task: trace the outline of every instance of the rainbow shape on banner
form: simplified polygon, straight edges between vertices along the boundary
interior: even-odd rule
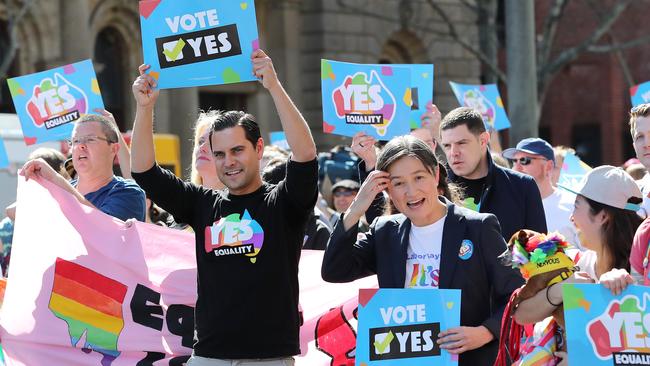
[[[16,112],[19,118],[25,143],[29,145],[50,141],[63,140],[70,138],[74,124],[78,119],[96,109],[104,106],[91,59],[82,61],[31,74],[20,76],[7,80]]]
[[[67,323],[72,345],[76,346],[85,332],[86,339],[82,349],[95,351],[103,355],[102,366],[109,366],[120,354],[117,348],[118,339],[124,325],[122,306],[128,288],[123,284],[77,264],[57,258],[55,268],[55,274],[49,306],[54,315]]]
[[[323,132],[346,136],[353,136],[360,131],[381,140],[388,140],[393,137],[409,133],[409,115],[411,111],[412,98],[411,91],[411,68],[397,65],[358,64],[321,59],[321,80],[323,115]]]

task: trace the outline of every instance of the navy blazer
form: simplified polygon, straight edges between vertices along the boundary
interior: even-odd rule
[[[494,215],[478,213],[455,205],[445,199],[440,199],[447,205],[448,211],[443,230],[439,276],[439,289],[461,289],[461,326],[485,326],[494,336],[494,340],[480,348],[460,354],[459,365],[493,365],[498,351],[498,342],[503,312],[512,292],[525,283],[518,271],[500,263],[497,258],[506,248],[506,244],[500,232],[499,224]],[[357,225],[345,232],[342,218],[335,227],[324,255],[321,277],[327,282],[347,282],[377,273],[379,288],[404,288],[405,283],[407,251],[411,221],[402,214],[379,217],[373,222],[368,233],[357,238]],[[470,240],[473,245],[473,253],[467,260],[459,257],[462,240]]]

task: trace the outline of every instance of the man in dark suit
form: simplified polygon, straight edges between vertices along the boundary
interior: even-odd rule
[[[498,219],[503,237],[507,240],[520,229],[528,229],[543,233],[548,232],[540,192],[532,177],[499,166],[494,163],[488,150],[489,132],[487,132],[481,115],[471,108],[459,107],[448,113],[440,124],[441,143],[447,157],[449,180],[463,188],[465,195],[464,206],[478,212],[494,214]]]
[[[330,282],[346,282],[377,273],[380,288],[436,288],[461,290],[461,327],[443,330],[439,335],[439,346],[453,354],[459,354],[459,365],[492,365],[496,358],[502,313],[511,293],[524,283],[519,273],[500,264],[496,257],[507,248],[494,215],[477,213],[458,206],[438,196],[436,187],[439,176],[438,164],[432,150],[422,142],[410,136],[395,138],[385,146],[377,162],[377,168],[364,182],[355,200],[335,227],[324,256],[322,270],[323,279]],[[372,223],[369,233],[358,235],[357,222],[370,205],[377,194],[384,189],[401,214],[379,217]]]

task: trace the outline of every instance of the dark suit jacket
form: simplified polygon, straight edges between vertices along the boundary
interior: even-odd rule
[[[513,234],[522,229],[528,229],[547,234],[547,225],[541,196],[537,185],[531,176],[498,166],[493,162],[490,152],[487,152],[488,170],[485,187],[480,199],[480,212],[494,214],[498,219],[502,234],[506,241],[510,239]],[[447,168],[448,180],[453,183],[458,183],[459,179],[451,168]]]
[[[498,262],[497,256],[506,250],[506,244],[500,233],[499,225],[494,215],[477,213],[455,205],[441,198],[447,206],[448,212],[443,229],[439,278],[439,289],[461,289],[461,326],[485,326],[496,338],[481,348],[463,353],[459,359],[459,365],[493,365],[497,353],[502,314],[512,292],[525,283],[519,272]],[[403,288],[405,283],[406,261],[411,223],[403,214],[378,217],[372,224],[369,232],[357,238],[357,226],[345,232],[342,218],[337,224],[331,236],[323,259],[322,278],[329,282],[347,282],[377,273],[379,288]],[[473,243],[473,254],[466,260],[459,258],[461,242],[467,239]]]

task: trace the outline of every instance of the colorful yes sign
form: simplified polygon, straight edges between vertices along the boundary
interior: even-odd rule
[[[650,102],[650,80],[645,82],[637,85],[630,88],[630,92],[632,103],[632,107],[638,106],[638,105]]]
[[[411,71],[411,101],[412,99],[410,118],[410,129],[415,129],[430,126],[422,126],[422,122],[421,117],[432,107],[434,86],[434,64],[400,64],[399,66],[409,67]]]
[[[497,88],[496,84],[472,85],[461,84],[450,82],[450,85],[460,105],[472,108],[481,114],[487,129],[501,130],[510,128],[510,123],[505,111],[501,97]]]
[[[359,289],[359,317],[355,365],[424,365],[457,365],[458,357],[442,350],[436,342],[440,331],[460,326],[461,290],[422,289]]]
[[[360,131],[381,140],[388,140],[393,137],[409,133],[409,119],[411,107],[411,93],[410,72],[409,68],[391,65],[367,65],[348,63],[326,60],[321,60],[321,74],[323,117],[323,132],[347,136],[352,136]]]
[[[569,366],[580,365],[650,365],[650,296],[650,288],[644,286],[630,285],[620,296],[612,296],[611,291],[600,285],[592,284],[563,284],[564,310],[569,353]]]
[[[145,63],[151,65],[149,73],[158,80],[158,86],[162,89],[233,83],[256,80],[253,74],[251,53],[259,47],[254,0],[142,0],[139,4],[144,58]]]
[[[96,108],[104,108],[103,103],[91,60],[86,60],[53,69],[7,80],[14,104],[17,113],[22,127],[25,143],[30,145],[48,141],[68,139],[71,135],[74,123],[78,119],[85,114],[90,113]]]

